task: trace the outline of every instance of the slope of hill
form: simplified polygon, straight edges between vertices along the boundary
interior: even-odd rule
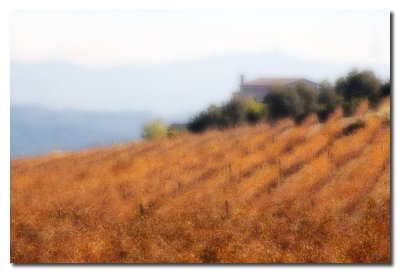
[[[71,153],[57,153],[35,158],[11,161],[11,259],[12,263],[55,262],[183,262],[288,263],[322,262],[327,263],[387,263],[391,261],[390,244],[390,128],[382,109],[377,112],[358,113],[357,117],[343,119],[340,111],[335,112],[326,123],[320,124],[314,115],[296,127],[290,120],[282,120],[273,125],[244,126],[223,131],[209,131],[200,135],[185,134],[175,138],[113,146],[107,149],[94,149]]]

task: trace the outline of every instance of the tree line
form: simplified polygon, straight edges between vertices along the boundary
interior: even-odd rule
[[[381,98],[390,95],[391,91],[390,79],[383,82],[370,70],[359,71],[353,70],[346,75],[337,79],[334,84],[328,81],[321,81],[317,90],[303,83],[291,86],[273,86],[262,102],[255,101],[252,97],[238,98],[232,98],[231,100],[220,105],[212,105],[207,109],[199,113],[188,122],[186,129],[178,128],[172,125],[167,128],[165,124],[160,120],[153,121],[145,125],[142,132],[142,137],[146,139],[150,139],[168,136],[173,137],[184,131],[188,130],[192,132],[201,132],[207,129],[222,129],[237,126],[243,124],[253,124],[262,121],[272,121],[287,117],[292,118],[299,123],[303,118],[312,113],[316,113],[321,121],[324,121],[334,109],[340,106],[343,108],[345,115],[351,115],[358,104],[363,100],[368,100],[371,107],[376,107]]]
[[[363,100],[367,99],[372,107],[376,106],[381,98],[390,95],[390,80],[383,82],[370,70],[359,71],[353,70],[343,77],[341,77],[333,84],[328,81],[321,82],[317,90],[302,83],[292,86],[273,86],[262,102],[257,102],[251,97],[243,98],[232,98],[230,101],[219,106],[212,105],[207,110],[200,113],[190,120],[187,127],[189,131],[196,132],[201,132],[210,128],[217,128],[221,129],[234,126],[245,123],[254,123],[262,120],[273,121],[281,118],[288,117],[292,118],[296,121],[300,121],[306,116],[312,113],[317,113],[321,121],[324,121],[328,116],[336,107],[340,106],[344,109],[345,115],[351,115],[358,104]]]

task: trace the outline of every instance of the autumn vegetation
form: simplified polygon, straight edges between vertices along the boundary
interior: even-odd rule
[[[261,123],[222,130],[208,130],[201,134],[183,133],[173,138],[165,138],[76,152],[60,152],[42,156],[11,161],[11,262],[18,263],[276,263],[391,263],[390,224],[390,101],[388,97],[372,112],[367,103],[361,104],[353,116],[344,118],[339,107],[322,123],[314,113],[297,124],[287,117],[272,123]]]

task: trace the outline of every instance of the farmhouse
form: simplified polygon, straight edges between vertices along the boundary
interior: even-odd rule
[[[246,82],[244,82],[244,77],[245,76],[241,75],[241,79],[240,90],[233,93],[233,97],[240,97],[251,96],[257,101],[261,102],[271,89],[274,86],[285,86],[289,87],[297,84],[302,83],[311,87],[311,88],[318,89],[318,84],[309,80],[302,78],[261,78]]]

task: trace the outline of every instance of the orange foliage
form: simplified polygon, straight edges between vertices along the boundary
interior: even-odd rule
[[[364,115],[364,125],[347,132],[341,109],[337,109],[325,123],[319,123],[314,114],[296,127],[290,119],[282,120],[270,125],[244,126],[223,131],[213,130],[200,135],[184,134],[175,138],[155,140],[71,153],[61,153],[11,161],[11,259],[13,263],[101,262],[114,263],[133,263],[178,262],[202,263],[227,262],[244,263],[363,262],[390,263],[390,129],[378,115]]]
[[[349,159],[349,157],[355,156],[371,141],[382,126],[382,121],[380,118],[372,116],[367,118],[365,122],[365,126],[357,130],[349,136],[344,137],[335,143],[330,151],[331,153],[332,159],[335,163],[339,164],[344,161]]]
[[[369,107],[369,103],[368,100],[364,100],[362,101],[361,101],[354,111],[353,116],[355,117],[359,117],[365,115],[368,111]]]

